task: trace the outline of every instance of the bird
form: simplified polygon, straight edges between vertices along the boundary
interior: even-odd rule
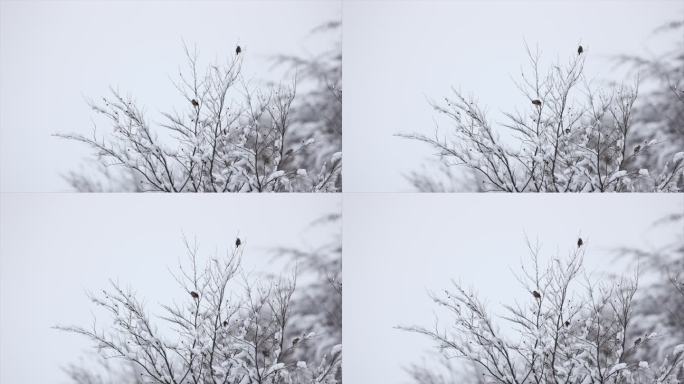
[[[227,327],[229,325],[228,321],[224,320],[222,324],[223,324],[224,327]]]
[[[199,294],[197,292],[193,291],[191,291],[190,294],[192,297],[192,298],[197,299],[199,298]]]
[[[636,145],[634,148],[634,154],[638,154],[641,149],[641,145]]]
[[[569,327],[570,325],[570,321],[565,321],[565,323],[564,323],[566,327]]]
[[[541,107],[542,103],[541,100],[537,99],[533,99],[535,100],[532,100],[532,104],[538,107]]]
[[[238,247],[242,244],[242,243],[239,237],[237,239],[236,237],[235,246]]]
[[[532,294],[535,299],[541,299],[541,295],[538,291],[534,290],[533,292],[532,290]]]
[[[299,337],[296,337],[292,339],[292,345],[293,347],[297,345],[299,343],[300,339]]]
[[[634,345],[635,347],[639,345],[640,343],[641,345],[642,339],[640,336],[639,338],[638,338],[634,341]]]
[[[235,51],[236,55],[239,55],[242,51],[241,47],[238,45],[237,44]]]
[[[277,359],[277,363],[282,363],[286,365],[292,365],[296,364],[297,361],[295,353],[296,352],[294,348],[287,348],[279,353]]]
[[[578,55],[581,55],[584,51],[583,47],[581,46],[583,45],[579,45],[578,49],[577,50]]]
[[[579,239],[578,237],[577,246],[578,248],[582,246],[584,243],[581,237]]]
[[[191,102],[191,103],[194,107],[198,107],[199,105],[198,101],[196,99],[192,99]]]

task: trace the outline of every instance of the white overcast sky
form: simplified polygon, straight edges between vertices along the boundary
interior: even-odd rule
[[[420,337],[392,329],[396,325],[431,324],[433,311],[426,290],[444,288],[452,277],[473,285],[495,305],[521,294],[510,279],[510,271],[525,254],[524,236],[539,238],[548,254],[563,253],[581,236],[587,240],[587,262],[592,270],[611,267],[610,249],[616,246],[656,246],[681,233],[681,229],[652,229],[651,222],[684,207],[683,195],[492,195],[346,194],[342,205],[340,196],[303,194],[219,196],[36,194],[70,189],[59,175],[76,168],[91,152],[83,146],[52,137],[55,132],[90,132],[92,114],[84,100],[106,94],[109,85],[135,96],[153,116],[178,102],[171,81],[183,60],[182,41],[197,45],[205,63],[233,53],[236,42],[245,48],[244,74],[246,78],[279,80],[281,73],[272,69],[270,58],[277,53],[311,55],[329,49],[337,37],[313,37],[309,30],[322,23],[343,17],[344,91],[344,192],[410,191],[403,174],[418,168],[432,153],[428,147],[392,136],[401,132],[433,132],[435,115],[426,101],[447,95],[452,85],[475,95],[494,114],[523,102],[510,80],[525,62],[524,41],[537,46],[552,60],[574,54],[578,41],[587,48],[587,73],[594,78],[614,77],[611,56],[624,53],[653,55],[672,47],[677,36],[654,36],[652,29],[683,14],[681,1],[331,1],[0,1],[0,192],[0,383],[65,383],[60,367],[76,360],[89,344],[82,339],[50,329],[51,325],[89,322],[90,310],[84,291],[99,289],[110,277],[137,288],[152,304],[165,300],[174,285],[167,272],[182,255],[182,233],[195,237],[210,256],[232,244],[237,233],[247,242],[246,267],[267,269],[269,247],[287,245],[314,245],[326,240],[332,229],[306,229],[311,221],[344,205],[344,376],[351,383],[405,383],[404,365],[419,361],[431,344]]]
[[[107,194],[22,194],[4,193],[0,202],[0,383],[30,384],[35,383],[68,383],[60,368],[78,361],[79,357],[94,353],[84,338],[51,329],[55,324],[91,326],[93,308],[86,297],[86,291],[95,292],[107,287],[109,279],[117,280],[124,286],[133,288],[152,306],[177,300],[178,287],[168,270],[175,271],[179,260],[185,258],[183,234],[198,241],[202,257],[221,257],[233,245],[237,234],[246,243],[242,265],[251,273],[274,272],[272,248],[282,246],[307,248],[328,244],[340,230],[339,225],[311,226],[312,222],[328,214],[340,211],[340,195],[322,194],[217,195]]]
[[[620,246],[659,247],[684,234],[681,227],[652,227],[653,222],[675,212],[684,213],[684,196],[680,194],[600,194],[540,194],[526,195],[492,194],[346,194],[344,198],[344,305],[343,310],[344,380],[351,383],[410,383],[403,369],[412,363],[418,363],[434,345],[421,336],[394,329],[398,325],[433,325],[435,308],[428,296],[428,291],[438,292],[450,287],[451,278],[473,288],[495,309],[501,304],[529,298],[529,293],[521,289],[510,270],[519,270],[520,261],[529,255],[526,248],[525,235],[542,243],[542,258],[562,257],[574,248],[579,234],[586,242],[585,265],[589,271],[617,272],[613,250]]]
[[[427,146],[392,136],[400,132],[433,133],[436,119],[427,99],[439,100],[455,86],[478,97],[491,113],[493,121],[502,110],[525,104],[510,80],[525,62],[524,42],[540,48],[549,60],[563,59],[573,54],[579,41],[587,48],[587,74],[598,79],[614,77],[612,55],[627,53],[651,55],[672,48],[677,35],[652,35],[653,28],[684,14],[680,1],[536,1],[206,1],[139,2],[125,1],[1,1],[0,8],[0,191],[62,191],[70,189],[60,175],[77,168],[90,152],[84,146],[49,136],[56,132],[91,132],[92,115],[84,100],[106,94],[110,85],[135,96],[152,116],[180,102],[169,80],[183,61],[182,41],[197,45],[205,62],[231,55],[237,42],[246,48],[245,77],[280,79],[280,74],[271,74],[270,56],[280,53],[310,55],[330,48],[339,36],[311,36],[310,29],[324,22],[343,17],[345,191],[408,191],[412,188],[402,175],[418,168],[433,152]]]
[[[666,22],[684,18],[684,6],[681,1],[610,1],[600,0],[544,1],[486,1],[348,1],[344,3],[343,51],[344,55],[344,190],[354,192],[385,192],[414,190],[402,175],[419,168],[434,152],[424,144],[392,136],[398,133],[434,133],[435,115],[427,99],[438,100],[449,95],[452,86],[476,97],[487,109],[493,122],[501,121],[500,112],[529,106],[529,100],[522,98],[512,82],[527,61],[524,43],[538,46],[547,60],[564,60],[575,54],[579,41],[587,50],[586,75],[596,79],[614,79],[612,56],[619,54],[658,54],[674,48],[683,39],[675,34],[653,35],[652,31]],[[441,130],[448,130],[450,125],[440,120]]]
[[[176,79],[179,66],[184,64],[183,41],[199,48],[201,63],[227,60],[238,43],[244,48],[243,76],[247,79],[278,81],[283,80],[281,71],[273,71],[273,55],[286,54],[308,57],[332,49],[340,37],[333,34],[310,34],[313,28],[341,17],[340,1],[13,1],[1,0],[0,5],[0,190],[17,192],[60,191],[71,190],[60,175],[77,168],[91,152],[83,145],[52,137],[53,133],[91,133],[93,115],[86,103],[87,99],[97,100],[108,93],[111,86],[135,97],[146,109],[152,121],[159,121],[159,112],[178,107],[179,97],[170,80]],[[106,132],[110,127],[100,126],[99,131]]]

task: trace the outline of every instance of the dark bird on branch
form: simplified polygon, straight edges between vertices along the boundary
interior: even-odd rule
[[[570,325],[570,321],[565,321],[565,323],[564,323],[566,327],[569,327]]]
[[[541,100],[537,99],[533,99],[535,100],[532,100],[532,104],[538,107],[541,107],[542,103]]]
[[[582,246],[584,243],[582,239],[583,238],[578,238],[577,245],[578,248]]]
[[[534,290],[536,291],[532,291],[532,294],[535,299],[541,299],[541,295],[538,291]]]
[[[634,341],[634,345],[635,347],[641,344],[642,340],[642,338],[640,337],[638,338]]]
[[[641,148],[641,146],[640,145],[636,145],[634,148],[634,154],[638,154],[640,152]]]
[[[197,292],[191,291],[190,294],[191,295],[193,299],[199,299],[199,296]]]
[[[581,55],[584,51],[583,47],[580,44],[577,50],[578,55]]]
[[[192,99],[191,102],[191,104],[195,107],[199,107],[199,104],[197,100],[196,99]]]
[[[237,247],[239,247],[242,243],[240,239],[241,238],[236,238],[235,245]]]
[[[238,44],[235,50],[236,55],[239,55],[242,51],[241,47]]]

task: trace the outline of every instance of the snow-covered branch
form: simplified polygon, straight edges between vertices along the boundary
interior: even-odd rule
[[[528,49],[530,72],[523,72],[515,86],[530,103],[522,111],[504,112],[505,120],[499,127],[489,121],[483,107],[474,99],[454,89],[453,96],[432,104],[436,112],[445,117],[453,127],[447,132],[436,131],[434,135],[418,134],[401,134],[400,136],[426,143],[432,147],[445,166],[463,166],[475,175],[480,184],[475,189],[489,191],[524,192],[589,192],[678,191],[682,183],[684,168],[684,148],[670,149],[651,136],[635,142],[635,131],[642,128],[635,123],[634,112],[638,97],[638,85],[597,88],[583,75],[586,53],[581,49],[564,63],[556,63],[548,69],[542,68],[540,54]],[[647,164],[643,160],[649,153],[661,151],[667,147],[669,159],[663,163]]]
[[[592,279],[582,267],[586,245],[579,241],[564,259],[555,258],[544,266],[539,255],[539,246],[530,244],[530,260],[515,277],[529,294],[529,299],[504,306],[505,313],[494,317],[476,293],[455,282],[452,288],[431,296],[434,302],[446,310],[450,317],[444,321],[450,325],[444,327],[436,323],[433,327],[413,326],[401,328],[430,337],[446,359],[460,358],[479,374],[465,381],[509,384],[540,383],[677,383],[684,367],[684,345],[682,340],[661,359],[655,356],[642,356],[639,352],[648,346],[660,342],[655,333],[634,334],[635,299],[638,289],[638,277],[604,281]]]
[[[189,259],[188,266],[181,266],[174,277],[183,289],[183,296],[178,302],[162,305],[163,312],[157,316],[152,316],[136,293],[112,282],[110,290],[103,290],[100,295],[91,295],[91,302],[108,314],[109,325],[101,326],[94,322],[90,327],[59,325],[58,329],[85,336],[91,340],[103,358],[117,358],[131,366],[144,382],[165,383],[256,383],[260,384],[289,383],[338,383],[341,369],[341,348],[338,344],[328,348],[319,359],[301,360],[297,351],[308,344],[317,343],[317,336],[311,332],[291,336],[292,301],[296,291],[296,276],[254,281],[241,273],[240,261],[245,245],[238,242],[224,257],[211,259],[202,267],[199,262],[195,245],[187,244]],[[90,377],[84,371],[72,370],[82,378]]]
[[[91,135],[61,133],[56,136],[84,143],[95,151],[100,169],[116,166],[123,176],[117,181],[112,171],[102,175],[110,180],[110,189],[139,191],[182,192],[332,192],[341,190],[341,151],[328,151],[331,145],[337,148],[335,143],[310,131],[300,120],[296,119],[297,75],[291,83],[257,87],[251,86],[241,75],[244,51],[237,52],[225,63],[216,63],[203,71],[198,63],[198,54],[186,49],[187,69],[179,74],[179,78],[174,84],[184,102],[180,109],[161,113],[161,122],[155,123],[147,117],[141,104],[113,89],[110,97],[105,97],[99,102],[91,102],[91,109],[111,127],[100,134],[95,129]],[[72,185],[80,190],[96,190],[102,187],[102,183],[78,173],[71,173],[69,179]],[[320,137],[325,142],[314,145]]]

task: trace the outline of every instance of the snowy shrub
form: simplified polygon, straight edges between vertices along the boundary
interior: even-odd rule
[[[608,384],[629,383],[679,383],[677,377],[684,369],[684,347],[681,340],[658,361],[655,356],[638,356],[641,350],[659,342],[662,336],[651,333],[635,335],[631,332],[634,326],[634,298],[637,292],[637,279],[625,278],[601,281],[592,280],[582,267],[586,245],[577,245],[564,260],[554,259],[547,265],[542,265],[539,256],[539,246],[530,245],[531,261],[516,278],[529,293],[528,299],[522,302],[505,305],[505,313],[497,317],[491,314],[482,300],[472,291],[455,282],[453,288],[432,296],[433,301],[452,315],[446,321],[450,326],[428,328],[419,326],[407,327],[402,329],[428,336],[447,359],[459,358],[473,369],[470,377],[462,377],[457,382],[512,383],[604,383]],[[438,383],[438,376],[426,375],[421,383]]]
[[[145,384],[144,377],[141,370],[136,366],[129,362],[122,364],[116,361],[112,361],[101,356],[96,356],[92,359],[82,359],[77,363],[73,363],[63,369],[69,378],[71,383],[78,384]]]
[[[409,374],[411,382],[418,384],[452,384],[457,383],[480,384],[487,384],[487,382],[476,366],[465,364],[461,364],[448,356],[437,351],[431,351],[423,360],[421,364],[415,363],[406,368],[405,371]]]
[[[299,129],[292,131],[289,140],[293,145],[310,137],[315,137],[316,141],[309,146],[309,150],[304,152],[293,160],[293,164],[301,168],[307,168],[309,164],[314,164],[314,169],[320,169],[323,164],[342,149],[342,70],[341,21],[331,21],[314,28],[311,32],[311,36],[335,35],[336,42],[333,48],[312,57],[305,57],[286,55],[280,55],[275,58],[276,63],[295,70],[298,77],[311,82],[311,86],[307,92],[302,92],[291,116],[293,124],[297,124]]]
[[[263,384],[286,383],[339,383],[341,375],[341,345],[333,345],[317,360],[299,360],[297,351],[307,345],[318,343],[319,336],[309,331],[290,338],[292,323],[292,299],[296,291],[296,277],[253,281],[244,276],[240,280],[240,260],[245,245],[237,245],[223,258],[210,260],[203,268],[199,265],[196,246],[187,245],[190,267],[182,267],[174,277],[182,287],[184,297],[162,306],[163,313],[158,316],[149,314],[140,298],[133,292],[113,282],[110,290],[103,290],[100,296],[90,296],[93,303],[110,315],[109,327],[60,326],[59,329],[83,335],[93,341],[100,354],[106,358],[118,358],[132,367],[140,378],[128,377],[124,382],[165,383],[254,383]]]
[[[320,336],[315,343],[304,345],[298,350],[298,356],[309,359],[318,359],[336,345],[342,343],[342,245],[341,234],[339,230],[329,242],[312,249],[292,248],[280,248],[275,250],[277,256],[287,259],[296,266],[299,275],[308,280],[305,286],[293,295],[291,337],[308,332],[314,332]],[[341,214],[330,214],[312,223],[312,228],[326,225],[341,228]]]
[[[632,140],[631,145],[635,145],[655,135],[659,142],[659,150],[644,153],[640,160],[640,164],[652,164],[661,165],[670,160],[669,155],[678,149],[684,148],[684,20],[680,19],[665,24],[655,30],[655,35],[674,34],[678,37],[676,46],[670,50],[647,56],[622,55],[617,58],[618,63],[631,69],[637,73],[646,89],[645,93],[647,97],[642,97],[635,107],[634,120],[639,129],[635,130]]]
[[[634,335],[653,333],[669,336],[660,339],[658,343],[649,344],[642,347],[639,356],[644,358],[651,357],[665,358],[669,351],[684,340],[684,233],[680,232],[675,241],[649,249],[639,248],[620,248],[617,253],[621,258],[626,258],[638,266],[642,277],[642,288],[635,298],[634,319],[632,330]],[[672,225],[676,228],[682,228],[684,224],[684,214],[680,213],[668,216],[656,223],[657,229]],[[684,381],[684,370],[678,378]]]
[[[183,99],[180,109],[161,113],[161,123],[152,123],[141,104],[113,89],[111,97],[103,97],[100,103],[91,102],[92,110],[112,126],[102,135],[61,134],[57,136],[84,143],[94,150],[97,157],[96,167],[107,182],[103,183],[83,172],[72,172],[67,179],[76,190],[152,191],[173,192],[332,192],[341,190],[341,145],[331,138],[334,134],[320,135],[305,122],[297,105],[297,76],[287,85],[252,87],[241,76],[244,51],[237,52],[225,63],[218,63],[203,71],[198,64],[198,53],[186,50],[188,68],[174,84]],[[328,114],[321,112],[307,115],[310,121],[328,121]],[[110,171],[111,166],[117,166],[123,171],[116,174]]]
[[[635,124],[634,110],[638,95],[638,85],[595,88],[583,75],[586,51],[575,53],[564,63],[557,63],[547,70],[542,67],[539,53],[528,50],[530,68],[515,85],[530,103],[523,110],[504,112],[505,120],[500,127],[489,122],[485,109],[474,99],[454,89],[454,96],[444,98],[442,103],[432,103],[435,110],[454,126],[446,133],[436,131],[434,135],[404,134],[400,136],[426,143],[436,150],[441,163],[447,168],[456,165],[464,166],[476,180],[474,185],[462,182],[461,188],[486,191],[527,192],[590,192],[677,191],[682,184],[684,167],[684,148],[673,149],[668,145],[661,145],[657,137],[643,137],[636,143],[634,132],[642,127]],[[415,173],[411,177],[414,186],[430,190],[440,186],[428,176]],[[667,151],[668,160],[661,164],[646,164],[641,160],[647,153]]]

